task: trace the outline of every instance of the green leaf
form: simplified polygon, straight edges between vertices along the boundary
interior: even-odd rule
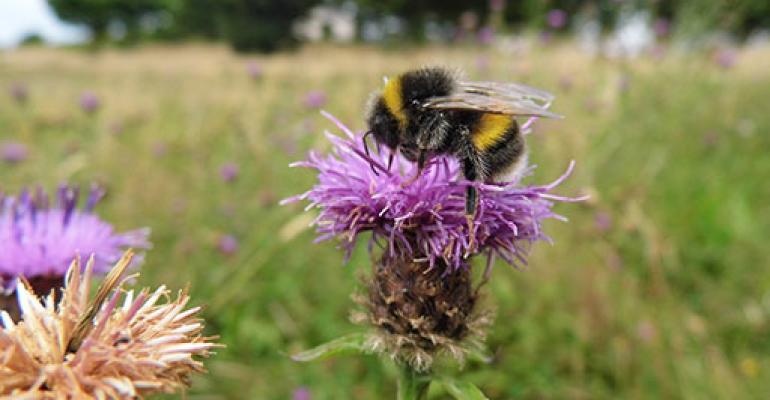
[[[459,381],[449,377],[442,377],[441,382],[445,389],[457,400],[488,400],[481,390],[473,384],[469,382]]]
[[[325,359],[336,355],[358,353],[367,353],[369,352],[365,345],[369,335],[361,333],[354,333],[339,338],[306,351],[290,356],[294,361],[301,362],[307,362]]]

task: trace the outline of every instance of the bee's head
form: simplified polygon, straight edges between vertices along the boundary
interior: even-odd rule
[[[384,101],[380,99],[379,101],[376,101],[369,114],[367,122],[370,134],[374,137],[377,142],[386,146],[392,150],[396,150],[400,145],[403,134],[403,126],[398,119],[385,105]]]

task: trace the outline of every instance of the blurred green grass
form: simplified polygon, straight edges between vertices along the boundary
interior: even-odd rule
[[[293,364],[286,355],[362,328],[349,324],[350,296],[368,267],[368,255],[361,247],[347,266],[331,242],[315,245],[302,205],[278,206],[278,200],[305,191],[315,181],[311,172],[286,167],[312,149],[328,149],[321,132],[334,126],[302,102],[307,91],[322,90],[330,101],[323,107],[352,127],[363,129],[362,111],[370,91],[380,85],[382,76],[432,62],[465,69],[471,78],[522,81],[551,91],[559,96],[553,108],[567,119],[538,123],[530,140],[531,158],[539,167],[530,182],[547,182],[561,174],[571,159],[578,161],[575,173],[558,191],[565,194],[590,193],[593,199],[582,205],[558,205],[557,211],[570,218],[570,223],[550,222],[545,227],[556,243],[535,245],[529,267],[518,270],[498,264],[486,301],[497,309],[498,319],[488,341],[496,360],[490,365],[469,364],[463,372],[493,398],[760,398],[770,393],[770,251],[764,242],[770,232],[770,145],[769,132],[770,48],[743,49],[736,66],[728,71],[713,64],[707,54],[670,53],[664,57],[615,62],[586,56],[567,43],[516,52],[461,47],[396,50],[318,46],[276,56],[241,58],[215,46],[155,47],[93,54],[41,49],[25,49],[0,55],[0,89],[21,81],[29,87],[30,99],[24,107],[0,95],[0,140],[18,140],[31,148],[29,160],[0,168],[0,190],[11,192],[38,183],[50,188],[61,181],[105,183],[110,194],[99,210],[121,230],[150,225],[154,245],[142,270],[142,282],[180,287],[190,283],[195,303],[207,305],[208,332],[219,334],[227,347],[206,363],[211,373],[195,380],[188,398],[289,398],[296,387],[309,387],[314,399],[393,398],[395,370],[371,357],[341,358],[314,364]],[[77,104],[84,90],[96,92],[103,105],[95,115],[85,115]],[[217,251],[217,240],[226,233],[239,239],[239,251],[228,257]],[[218,170],[226,162],[236,162],[241,172],[233,183],[223,183]],[[249,60],[264,66],[264,78],[254,81],[245,70]]]

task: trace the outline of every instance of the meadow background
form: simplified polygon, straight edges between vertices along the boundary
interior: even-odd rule
[[[470,45],[388,48],[318,44],[267,56],[237,55],[222,45],[151,45],[130,49],[83,50],[24,48],[0,54],[0,143],[23,143],[27,151],[25,160],[0,162],[0,190],[8,194],[37,183],[52,190],[59,182],[102,183],[110,192],[98,211],[121,230],[151,226],[153,246],[142,269],[141,283],[191,288],[194,303],[206,305],[207,330],[228,346],[206,362],[210,374],[195,378],[187,399],[285,399],[305,388],[314,399],[393,399],[396,369],[374,357],[342,357],[311,364],[292,363],[288,355],[362,328],[349,323],[350,296],[369,269],[369,257],[362,245],[347,265],[332,243],[316,244],[303,203],[279,207],[280,199],[305,191],[315,182],[312,171],[287,168],[311,149],[328,150],[322,131],[336,128],[318,113],[322,107],[355,129],[364,129],[363,111],[368,96],[384,77],[412,67],[436,63],[464,69],[469,78],[525,82],[557,94],[553,109],[567,119],[539,122],[528,140],[537,171],[526,182],[548,183],[563,173],[571,159],[578,162],[573,176],[557,190],[564,195],[591,194],[587,203],[558,205],[556,211],[570,219],[568,223],[549,221],[544,227],[556,244],[540,243],[533,247],[529,266],[517,270],[499,262],[485,300],[499,315],[487,341],[495,360],[489,365],[469,363],[462,373],[494,399],[525,398],[729,399],[766,397],[770,391],[770,250],[765,242],[770,232],[770,113],[770,47],[756,46],[736,50],[732,66],[719,65],[710,51],[672,51],[626,60],[614,60],[588,55],[568,39],[542,43],[531,37],[531,45],[512,51]],[[101,103],[96,111],[86,113],[79,102],[88,91]],[[16,102],[10,92],[21,82],[29,93],[26,103]],[[431,399],[449,398],[436,390]]]

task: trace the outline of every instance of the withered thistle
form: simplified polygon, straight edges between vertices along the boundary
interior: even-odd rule
[[[397,154],[391,166],[388,151],[367,152],[362,134],[352,132],[334,117],[325,114],[346,135],[342,137],[326,133],[334,147],[329,155],[310,154],[307,160],[292,165],[318,170],[318,183],[306,193],[287,199],[284,203],[306,200],[310,203],[307,209],[318,209],[318,217],[313,221],[319,235],[317,241],[337,239],[348,256],[361,235],[368,233],[368,245],[374,257],[371,276],[366,284],[366,293],[354,297],[365,311],[352,314],[354,321],[368,324],[374,328],[371,334],[354,336],[347,340],[340,339],[295,357],[299,360],[310,360],[336,349],[354,347],[361,351],[383,354],[405,366],[412,383],[416,382],[413,376],[429,374],[436,356],[446,354],[461,362],[470,354],[482,349],[487,326],[491,323],[491,311],[479,303],[480,283],[473,283],[472,262],[479,254],[486,258],[486,269],[481,280],[486,282],[495,256],[512,265],[524,265],[532,243],[549,239],[540,227],[544,219],[565,219],[552,211],[553,203],[582,200],[556,195],[551,192],[572,172],[572,163],[564,175],[549,185],[522,186],[518,178],[513,182],[485,183],[463,180],[456,159],[444,156],[433,157],[419,177],[412,181],[418,166]],[[477,189],[479,196],[478,209],[473,221],[469,225],[465,211],[465,192],[470,184]],[[415,398],[422,395],[414,391],[406,398]],[[524,175],[530,175],[534,169],[530,167]],[[523,125],[528,128],[533,120]]]
[[[186,308],[190,298],[186,291],[179,291],[174,298],[164,285],[151,292],[147,287],[138,292],[122,290],[125,280],[120,277],[132,258],[129,251],[116,265],[96,294],[96,299],[91,300],[89,294],[95,266],[93,256],[82,273],[79,259],[74,261],[67,272],[66,287],[59,292],[53,290],[44,298],[37,297],[25,281],[19,282],[17,294],[23,317],[16,324],[5,311],[0,312],[3,326],[0,330],[0,395],[9,398],[48,399],[134,399],[155,392],[171,393],[188,386],[190,375],[206,371],[198,357],[207,357],[217,345],[211,341],[215,338],[202,336],[203,322],[197,315],[201,307]]]

